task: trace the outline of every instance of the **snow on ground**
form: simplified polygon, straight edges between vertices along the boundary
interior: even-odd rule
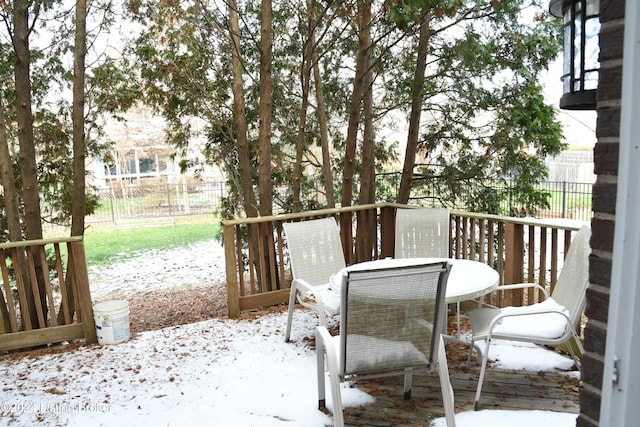
[[[89,266],[89,278],[92,297],[94,301],[116,298],[125,298],[138,294],[144,294],[155,291],[170,290],[192,287],[203,287],[225,282],[224,251],[220,243],[214,239],[209,239],[188,246],[162,250],[157,250],[145,252],[130,259],[119,261],[111,266]]]
[[[0,402],[0,425],[21,426],[43,425],[94,426],[130,426],[149,425],[180,426],[232,425],[239,426],[323,426],[331,424],[332,418],[316,409],[315,353],[304,338],[310,336],[317,321],[311,312],[297,309],[291,344],[283,342],[286,313],[274,313],[248,320],[212,320],[189,325],[142,333],[121,344],[85,347],[67,352],[0,361],[0,386],[3,392]],[[575,425],[576,415],[543,411],[487,411],[457,413],[458,426],[528,426],[565,427]],[[560,367],[547,351],[541,358],[537,353],[527,356],[527,348],[519,348],[517,360],[538,359],[536,368],[553,369]],[[365,404],[373,398],[355,388],[343,388],[343,400],[347,406]],[[519,363],[504,355],[501,365],[517,369]],[[444,426],[444,419],[436,419],[433,426]]]
[[[274,313],[247,320],[212,319],[208,321],[137,334],[128,341],[117,345],[95,345],[53,354],[0,359],[0,426],[134,426],[145,425],[184,426],[286,426],[319,427],[332,424],[332,418],[317,409],[315,353],[307,344],[318,318],[307,310],[296,310],[295,327],[292,332],[292,343],[284,343],[285,313]],[[92,293],[101,297],[111,294],[128,295],[181,285],[188,286],[217,280],[223,269],[223,256],[218,242],[206,241],[188,248],[142,254],[134,260],[124,261],[109,269],[91,269]],[[486,411],[458,413],[456,417],[458,427],[472,426],[567,427],[575,425],[576,415],[541,411]],[[528,368],[536,370],[566,369],[569,360],[551,351],[504,345],[495,346],[501,367],[519,369],[523,361],[536,363]],[[346,406],[365,404],[373,398],[356,388],[343,388],[343,399]],[[444,419],[436,419],[432,426],[444,426]]]
[[[216,425],[257,426],[297,425],[322,426],[331,422],[330,418],[315,408],[315,354],[298,334],[295,338],[300,344],[285,344],[282,330],[285,319],[279,314],[245,321],[214,320],[139,334],[130,341],[116,345],[93,346],[66,353],[24,358],[16,361],[4,360],[0,362],[0,382],[2,389],[0,424],[22,426],[43,425],[96,426],[183,425],[204,426],[216,421]],[[300,331],[313,329],[314,316],[301,316],[298,325],[308,324],[308,328],[295,328]]]

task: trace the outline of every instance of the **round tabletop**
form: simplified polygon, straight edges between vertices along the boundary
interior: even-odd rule
[[[384,258],[384,259],[369,261],[352,265],[332,275],[330,281],[330,289],[339,294],[342,275],[347,271],[381,268],[398,267],[427,262],[447,261],[452,265],[446,291],[446,303],[453,303],[471,300],[482,296],[496,289],[499,283],[499,276],[498,272],[486,264],[477,261],[461,259],[427,258]]]

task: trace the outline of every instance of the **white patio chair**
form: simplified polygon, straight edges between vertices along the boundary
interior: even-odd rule
[[[396,213],[395,234],[395,258],[408,258],[429,257],[448,258],[450,242],[450,216],[449,209],[415,208],[408,208],[404,209],[397,209]]]
[[[404,375],[404,395],[406,399],[410,398],[412,385],[412,373],[437,369],[439,375],[446,418],[448,426],[455,426],[454,397],[449,377],[445,349],[441,333],[444,328],[446,310],[445,294],[450,265],[445,261],[430,264],[422,263],[408,266],[366,270],[348,269],[342,279],[340,332],[339,336],[331,337],[326,327],[316,327],[318,391],[319,407],[325,409],[325,360],[328,367],[333,407],[334,426],[342,426],[344,423],[340,384],[344,382],[393,375]]]
[[[319,325],[326,326],[326,315],[334,316],[340,313],[340,296],[329,289],[329,280],[331,275],[338,272],[346,266],[341,241],[339,229],[333,217],[322,218],[297,222],[284,222],[283,226],[289,251],[289,257],[293,278],[290,291],[285,339],[288,343],[290,339],[294,307],[297,300],[302,306],[316,310],[319,318]]]
[[[493,340],[498,339],[554,346],[565,344],[578,369],[580,365],[578,356],[572,346],[572,337],[580,353],[584,350],[577,331],[586,302],[586,292],[588,277],[590,247],[589,243],[591,232],[590,227],[584,226],[576,234],[572,240],[562,268],[551,296],[538,284],[519,284],[499,286],[497,290],[520,289],[535,287],[543,293],[545,300],[528,306],[497,308],[480,308],[472,310],[468,313],[472,329],[472,343],[481,340],[486,340],[482,355],[481,368],[475,398],[474,407],[477,411],[484,378],[490,345]],[[474,345],[471,345],[466,366],[469,366]]]

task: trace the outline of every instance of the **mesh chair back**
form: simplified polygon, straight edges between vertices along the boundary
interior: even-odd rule
[[[331,274],[339,271],[346,266],[338,227],[336,221],[331,217],[316,219],[298,222],[284,222],[283,226],[287,241],[293,278],[302,278],[313,286],[327,284]]]
[[[340,338],[341,343],[340,368],[343,377],[384,371],[389,372],[412,368],[430,368],[437,357],[439,338],[445,319],[445,289],[450,267],[447,262],[425,263],[403,267],[348,271],[342,282]]]
[[[589,227],[583,226],[576,234],[571,242],[570,246],[551,296],[558,303],[563,306],[569,311],[573,327],[577,327],[581,315],[586,303],[586,289],[588,281],[589,268],[590,242],[591,231]]]
[[[417,208],[413,209],[398,209],[396,213],[395,240],[395,258],[437,257],[442,258],[449,258],[450,224],[450,217],[449,208],[438,209]]]

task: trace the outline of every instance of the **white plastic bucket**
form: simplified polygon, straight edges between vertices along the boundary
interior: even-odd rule
[[[98,342],[101,344],[117,344],[129,340],[130,336],[129,306],[127,301],[121,300],[111,300],[99,303],[94,306],[94,316]]]

